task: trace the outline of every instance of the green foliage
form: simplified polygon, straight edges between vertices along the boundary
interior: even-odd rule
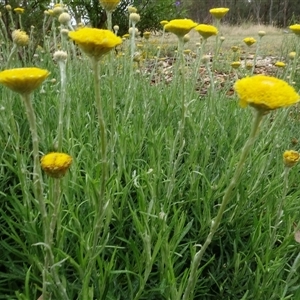
[[[137,0],[133,1],[127,0],[122,0],[113,14],[113,25],[118,25],[120,28],[120,34],[122,35],[128,32],[128,23],[129,25],[127,7],[130,5],[136,7],[138,11],[137,11],[141,16],[141,20],[137,25],[137,26],[141,32],[148,30],[153,31],[161,30],[160,21],[187,17],[185,4],[175,5],[175,0]],[[81,16],[87,23],[89,19],[93,27],[101,28],[105,28],[106,24],[106,14],[99,4],[98,0],[93,1],[66,1],[71,8],[75,13],[80,11]]]
[[[99,210],[99,191],[103,160],[100,137],[99,118],[95,105],[92,64],[70,41],[63,40],[62,47],[68,54],[66,74],[66,102],[63,121],[64,129],[63,151],[74,157],[71,169],[60,182],[61,204],[52,247],[55,264],[48,269],[57,270],[61,283],[66,289],[69,299],[150,299],[181,299],[187,283],[191,262],[208,235],[211,223],[219,208],[224,192],[235,169],[242,148],[248,136],[252,119],[251,108],[243,109],[238,106],[238,99],[232,93],[232,86],[237,75],[244,76],[242,72],[234,73],[228,68],[221,75],[216,71],[219,65],[229,65],[221,56],[214,63],[217,67],[211,72],[212,64],[206,69],[201,63],[202,56],[180,58],[176,56],[158,61],[151,59],[132,66],[128,40],[119,47],[125,55],[116,55],[113,51],[100,62],[100,81],[101,99],[107,131],[108,177],[105,186],[105,211],[95,257],[95,264],[86,294],[80,296],[88,266],[96,214]],[[298,165],[290,170],[286,195],[284,194],[282,152],[289,148],[298,149],[298,145],[291,144],[291,138],[298,138],[300,122],[297,107],[270,112],[264,117],[259,135],[238,179],[220,226],[204,256],[197,275],[197,282],[193,299],[288,299],[299,300],[299,245],[293,237],[300,226]],[[33,191],[32,144],[23,104],[18,96],[1,85],[0,120],[0,299],[37,300],[41,295],[45,254],[43,222]],[[33,64],[51,71],[51,76],[35,94],[32,100],[37,118],[39,142],[41,155],[55,150],[61,97],[59,65],[53,61],[54,37],[60,38],[53,28]],[[43,181],[45,204],[51,213],[55,207],[54,181],[45,175]],[[47,286],[52,294],[52,299],[60,299],[57,282],[50,278]],[[5,60],[8,56],[12,45],[8,42],[2,54]],[[15,55],[12,67],[21,67],[23,62]],[[283,214],[277,209],[283,199]],[[280,224],[275,223],[280,213]]]

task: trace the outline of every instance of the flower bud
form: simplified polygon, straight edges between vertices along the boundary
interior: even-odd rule
[[[67,59],[67,52],[59,50],[55,52],[54,51],[53,58],[56,61],[66,61]]]
[[[264,31],[259,31],[258,33],[259,37],[262,37],[266,35],[266,32]]]
[[[183,37],[183,42],[186,43],[190,41],[190,37],[189,34],[185,34]]]
[[[299,152],[292,150],[286,150],[283,154],[283,161],[285,166],[290,168],[296,165],[299,160],[300,160],[300,156]]]
[[[131,13],[129,17],[130,21],[134,24],[135,24],[140,21],[140,15],[136,13]]]
[[[129,6],[128,9],[129,14],[134,13],[138,12],[137,11],[137,9],[135,7],[131,6]]]
[[[69,21],[70,23],[71,17],[68,13],[64,12],[60,14],[58,18],[59,23],[64,25],[68,25]]]

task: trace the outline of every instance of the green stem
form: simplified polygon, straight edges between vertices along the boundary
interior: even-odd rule
[[[9,69],[10,67],[11,62],[13,57],[17,51],[17,45],[14,43],[8,58],[7,61],[6,65],[6,69]]]
[[[132,22],[132,32],[130,36],[131,42],[130,52],[131,56],[131,73],[132,75],[133,65],[133,61],[135,49],[135,24],[136,23]]]
[[[237,183],[239,179],[246,159],[251,149],[259,130],[260,124],[264,115],[264,111],[255,110],[254,120],[252,126],[251,132],[248,139],[245,144],[242,150],[240,158],[232,178],[229,185],[226,190],[224,195],[216,217],[212,220],[211,225],[210,231],[203,245],[199,251],[195,255],[191,263],[190,272],[187,285],[182,300],[194,299],[192,297],[195,287],[198,276],[197,272],[203,256],[206,250],[210,244],[214,235],[219,227],[226,207],[231,198],[231,194]]]
[[[105,198],[106,194],[105,192],[107,177],[108,170],[107,157],[107,141],[105,121],[103,116],[101,96],[100,89],[100,65],[98,60],[95,59],[92,61],[94,73],[95,97],[95,101],[98,117],[99,126],[100,130],[100,145],[101,167],[101,173],[100,186],[99,197],[98,202],[96,206],[95,216],[93,228],[93,237],[92,246],[89,251],[87,255],[88,265],[87,265],[83,279],[83,285],[82,289],[79,300],[80,299],[86,300],[89,294],[89,286],[90,280],[93,270],[95,266],[95,262],[97,258],[97,246],[100,238],[101,232],[109,203]],[[107,222],[105,223],[108,226]]]
[[[18,15],[20,29],[23,30],[22,19],[21,21],[22,17],[21,19],[21,14]]]
[[[44,221],[47,217],[46,208],[43,195],[43,183],[39,155],[39,146],[37,130],[36,123],[36,118],[29,94],[22,94],[21,97],[25,105],[26,112],[30,127],[31,134],[32,138],[33,152],[33,160],[34,164],[33,169],[33,185],[36,198],[39,204],[40,212]],[[46,225],[45,220],[43,225]]]
[[[58,151],[60,152],[62,151],[63,137],[63,127],[64,112],[66,97],[66,61],[60,59],[58,62],[60,73],[61,88],[60,97],[59,117],[58,127],[57,146]],[[70,116],[69,115],[69,110],[66,117],[67,123],[68,124]]]
[[[9,15],[11,23],[11,29],[14,30],[15,30],[16,26],[15,28],[15,25],[13,17],[11,9],[8,13],[9,13]]]
[[[181,105],[181,117],[174,141],[172,147],[170,155],[169,168],[168,173],[169,181],[166,198],[170,200],[175,184],[175,180],[176,174],[181,156],[185,145],[184,135],[186,112],[186,100],[185,79],[185,75],[184,73],[185,65],[183,49],[184,49],[184,43],[182,38],[179,38],[178,45],[178,49],[179,61],[177,65],[176,74],[176,79],[177,85],[180,81],[181,83],[182,98]],[[175,160],[175,155],[177,148],[178,143],[180,147],[178,152]],[[166,201],[166,203],[170,204],[170,201]]]
[[[111,31],[112,31],[112,12],[110,11],[106,11],[107,19],[107,29]]]

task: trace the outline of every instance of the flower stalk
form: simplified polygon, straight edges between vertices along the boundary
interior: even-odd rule
[[[100,88],[100,67],[99,60],[95,59],[92,59],[92,62],[94,74],[95,100],[96,107],[97,111],[100,131],[100,147],[101,167],[101,171],[100,188],[98,202],[96,206],[95,219],[94,217],[93,236],[92,245],[90,250],[87,255],[88,255],[88,264],[84,276],[83,281],[83,285],[80,299],[85,299],[89,293],[89,285],[91,276],[95,265],[97,249],[98,244],[103,226],[104,220],[108,207],[109,201],[106,201],[106,195],[105,191],[108,172],[107,153],[107,141],[106,128],[104,119],[103,115]]]

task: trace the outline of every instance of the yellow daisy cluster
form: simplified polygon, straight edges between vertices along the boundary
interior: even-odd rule
[[[59,178],[64,176],[69,168],[72,162],[72,158],[70,155],[63,153],[55,152],[51,152],[51,153],[44,155],[41,159],[41,167],[45,172],[45,173],[51,177],[55,178]]]
[[[26,94],[30,94],[34,90],[39,87],[44,80],[48,77],[50,73],[46,70],[37,68],[17,68],[15,69],[11,69],[0,72],[0,83],[4,85],[10,89],[22,95]]]
[[[93,28],[83,28],[76,31],[69,32],[69,36],[82,50],[84,52],[89,56],[94,58],[94,59],[98,60],[104,55],[118,45],[122,43],[122,38],[118,37],[113,33],[109,30],[104,30]]]
[[[209,38],[210,36],[217,35],[218,31],[216,27],[211,25],[201,24],[200,24],[194,28],[201,36],[205,39]]]
[[[220,19],[222,18],[228,13],[229,9],[230,8],[212,8],[214,9],[210,9],[209,11],[213,17],[217,18],[215,19]]]
[[[18,46],[25,46],[29,44],[29,37],[26,33],[26,32],[19,29],[18,30],[14,30],[12,33],[12,39],[14,43]]]
[[[164,24],[164,29],[169,32],[173,33],[179,37],[180,38],[181,38],[185,35],[190,32],[190,30],[197,26],[197,23],[196,23],[190,19],[175,19],[173,20],[172,20],[165,25]]]
[[[235,83],[234,88],[240,100],[240,104],[243,108],[249,105],[259,110],[267,111],[272,110],[283,107],[292,105],[299,102],[299,96],[292,86],[291,86],[286,82],[277,78],[269,76],[260,75],[256,75],[251,77],[247,77],[239,80]]]
[[[300,153],[296,151],[292,150],[286,150],[283,154],[283,161],[285,166],[290,168],[291,167],[295,166],[300,159]]]
[[[99,0],[99,1],[101,5],[105,10],[110,12],[114,11],[117,6],[120,2],[120,0]]]
[[[249,46],[254,45],[252,44],[256,43],[256,40],[252,37],[248,37],[243,40],[246,45]]]
[[[297,35],[300,35],[300,24],[295,24],[288,27],[290,28],[288,29],[293,30],[291,31]]]

